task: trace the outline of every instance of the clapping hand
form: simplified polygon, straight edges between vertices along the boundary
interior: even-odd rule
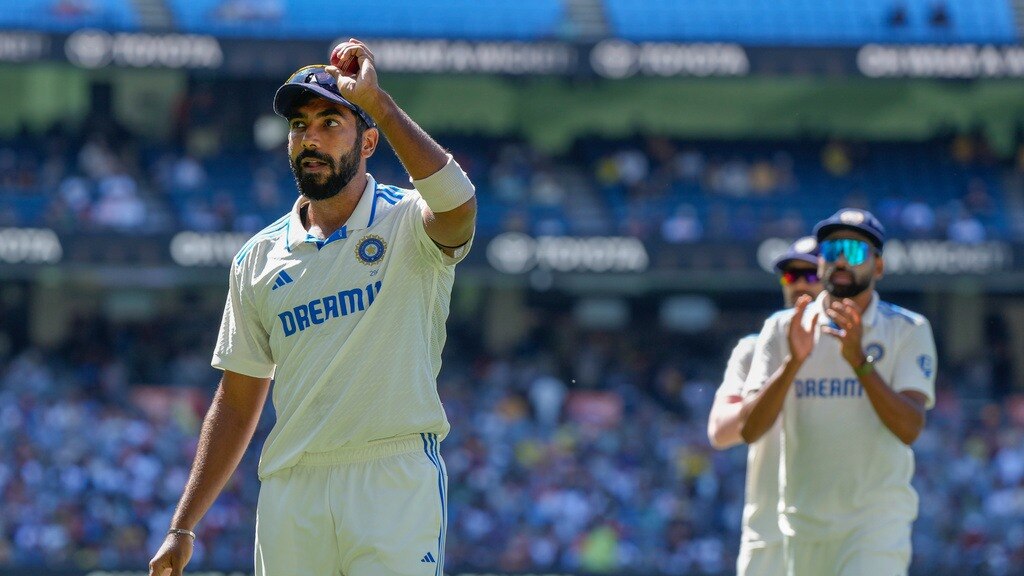
[[[790,322],[788,333],[788,340],[790,352],[793,359],[801,363],[811,354],[815,341],[814,334],[817,326],[818,318],[817,314],[812,320],[808,329],[803,326],[803,318],[807,307],[813,300],[810,296],[805,294],[798,299],[795,306],[795,312]]]
[[[825,326],[822,331],[840,340],[841,352],[845,360],[853,366],[859,366],[863,361],[863,355],[862,342],[863,330],[861,312],[853,301],[848,298],[841,301],[833,301],[825,312],[837,327]]]

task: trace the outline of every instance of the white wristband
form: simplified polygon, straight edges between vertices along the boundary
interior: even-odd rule
[[[472,183],[456,161],[455,161],[449,153],[446,165],[432,175],[420,180],[412,180],[413,184],[433,213],[440,213],[450,211],[469,201],[475,195],[475,189]]]

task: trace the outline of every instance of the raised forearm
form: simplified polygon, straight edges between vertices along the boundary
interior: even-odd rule
[[[859,378],[871,404],[882,423],[904,444],[911,445],[923,429],[925,422],[925,412],[924,403],[892,389],[887,384],[875,370]]]
[[[743,407],[741,411],[741,425],[740,432],[744,441],[748,443],[754,442],[761,438],[774,424],[782,410],[789,389],[802,363],[789,356],[782,365],[768,380],[759,391],[744,401]]]
[[[436,142],[414,121],[401,109],[387,93],[381,90],[374,109],[370,111],[379,128],[411,177],[418,180],[431,176],[447,164],[447,152]]]

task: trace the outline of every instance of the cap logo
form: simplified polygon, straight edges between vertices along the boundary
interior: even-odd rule
[[[856,211],[847,211],[840,214],[839,218],[842,223],[850,225],[858,225],[863,223],[865,219],[863,213]]]
[[[817,246],[817,242],[815,238],[811,237],[804,237],[796,242],[793,247],[796,252],[807,253],[813,252]]]

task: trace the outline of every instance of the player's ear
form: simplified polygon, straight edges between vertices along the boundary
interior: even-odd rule
[[[883,257],[881,253],[877,253],[875,260],[875,279],[881,279],[884,275],[884,261]]]
[[[362,137],[361,154],[363,158],[370,158],[374,153],[378,143],[380,134],[378,128],[368,128],[364,130]]]

